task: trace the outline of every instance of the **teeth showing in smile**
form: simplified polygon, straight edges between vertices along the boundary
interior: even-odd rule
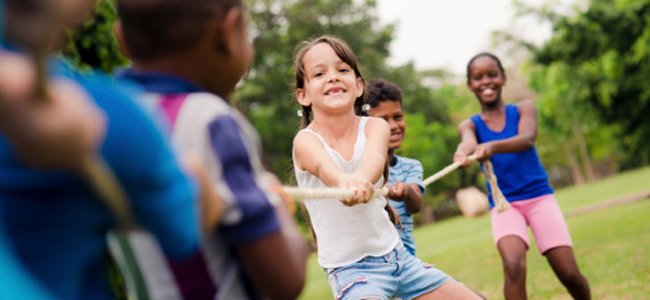
[[[325,93],[326,96],[338,93],[344,92],[345,91],[341,88],[333,88],[329,90]]]
[[[487,88],[483,89],[481,93],[484,95],[491,95],[495,93],[494,89],[490,88]]]

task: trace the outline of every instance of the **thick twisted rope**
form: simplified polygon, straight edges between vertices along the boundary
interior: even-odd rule
[[[287,186],[283,186],[283,191],[297,201],[316,199],[339,199],[351,197],[354,193],[353,190],[342,188],[303,188]],[[492,163],[488,160],[483,162],[485,174],[491,189],[497,212],[501,212],[510,208],[510,204],[506,200],[497,184],[497,178],[493,171]],[[460,162],[455,162],[423,180],[423,185],[427,186],[459,168],[463,164]],[[373,196],[386,196],[388,193],[388,188],[384,186],[380,189],[376,189]],[[472,155],[468,157],[468,161],[476,161],[478,156]]]

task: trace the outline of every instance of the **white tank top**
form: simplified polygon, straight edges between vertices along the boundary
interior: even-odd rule
[[[305,204],[317,239],[319,265],[325,268],[335,268],[351,264],[367,256],[380,256],[389,253],[400,241],[399,237],[384,208],[388,202],[384,196],[376,196],[368,204],[360,204],[350,207],[344,205],[337,199],[318,199],[306,200]],[[360,119],[352,160],[346,160],[335,150],[328,146],[321,136],[309,129],[302,130],[316,136],[337,165],[344,173],[351,174],[358,168],[366,146],[365,126],[368,120],[367,116]],[[299,187],[320,188],[327,187],[318,177],[304,170],[299,169],[294,161],[294,168],[297,181]],[[374,184],[375,188],[379,188],[383,185],[384,177]]]

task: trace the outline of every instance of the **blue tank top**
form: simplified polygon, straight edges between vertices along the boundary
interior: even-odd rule
[[[524,200],[554,193],[548,181],[547,175],[541,163],[534,146],[527,150],[519,152],[503,153],[494,154],[490,159],[493,165],[494,173],[497,177],[499,187],[506,198],[510,202]],[[483,121],[478,114],[470,117],[475,126],[475,134],[479,143],[483,143],[496,140],[502,140],[518,135],[519,111],[516,105],[509,104],[505,106],[506,112],[506,116],[505,125],[502,131],[498,132],[492,131]],[[488,183],[487,188],[490,207],[494,206],[491,190]]]

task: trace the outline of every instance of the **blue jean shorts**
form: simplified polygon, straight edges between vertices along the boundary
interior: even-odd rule
[[[412,256],[400,242],[390,253],[382,256],[368,256],[355,263],[341,267],[330,269],[325,269],[330,286],[336,299],[352,299],[356,300],[365,298],[378,299],[390,299],[397,298],[406,300],[415,298],[430,292],[438,288],[451,278],[448,275]]]

